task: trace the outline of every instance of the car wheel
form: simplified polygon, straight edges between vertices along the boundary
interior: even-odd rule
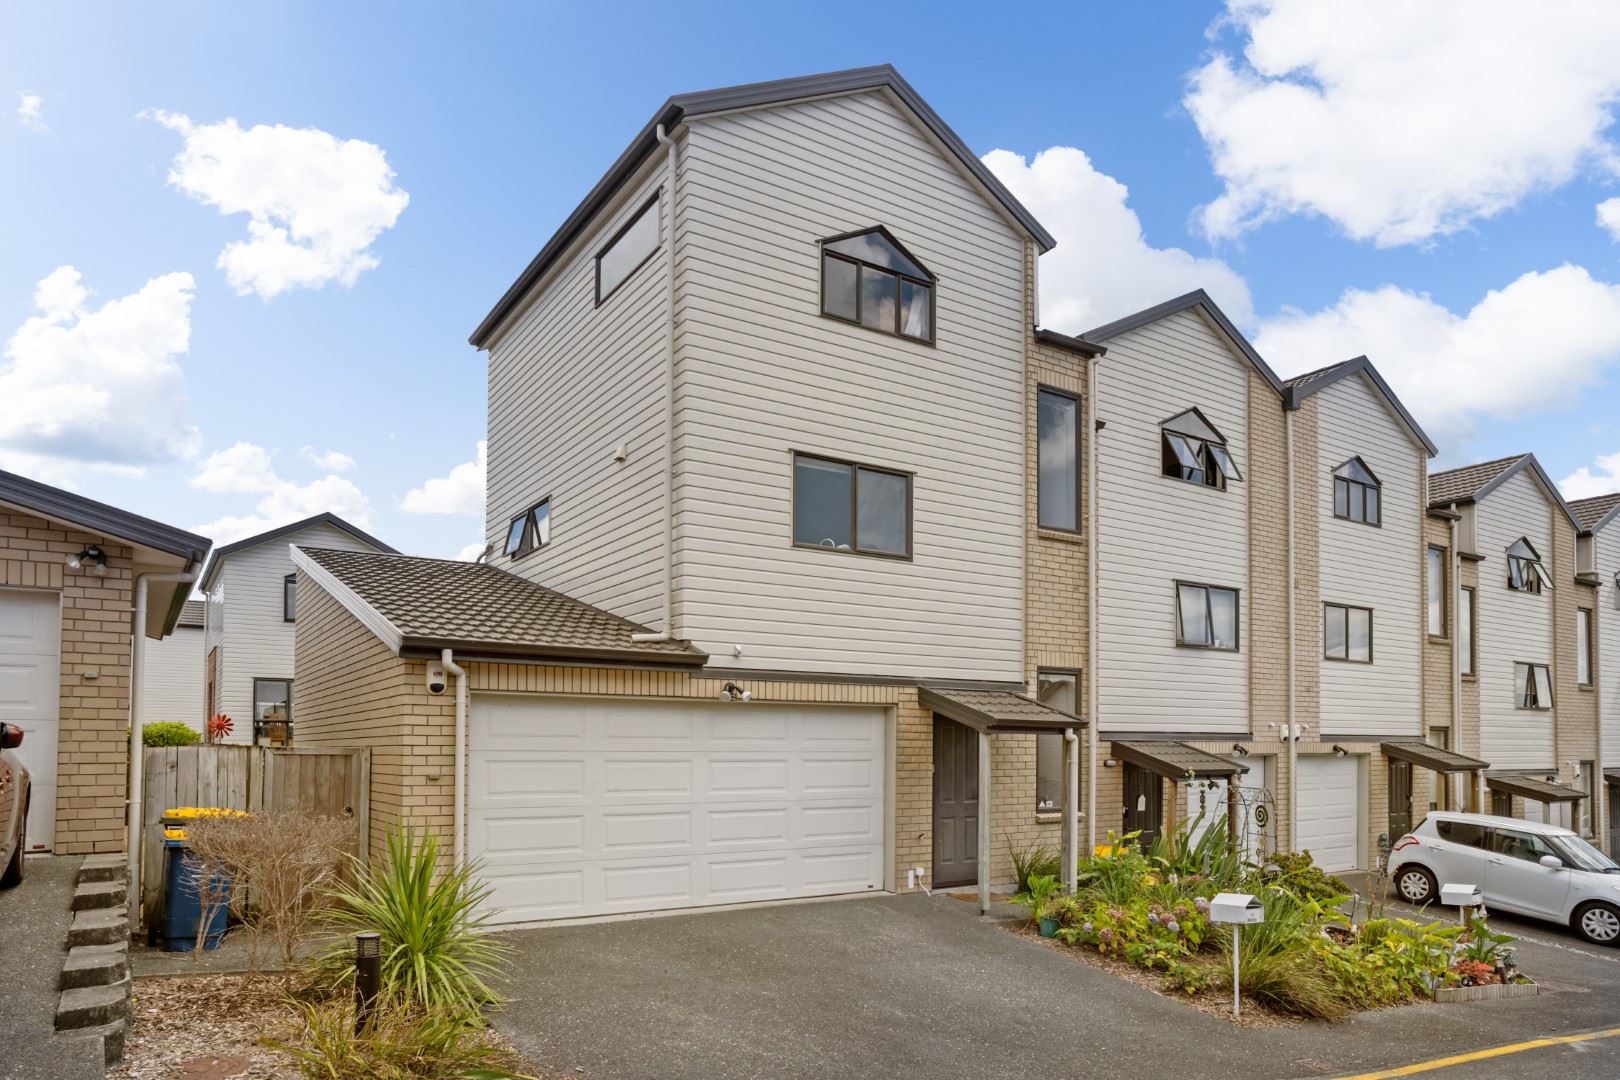
[[[1433,902],[1437,897],[1438,885],[1434,876],[1428,869],[1420,865],[1413,864],[1402,867],[1395,873],[1395,883],[1397,892],[1403,901],[1414,906],[1420,906]]]
[[[1580,937],[1593,944],[1612,946],[1620,944],[1620,909],[1606,903],[1590,903],[1577,909],[1572,920],[1572,926]]]
[[[16,846],[11,859],[0,878],[0,887],[12,887],[17,885],[24,879],[24,853],[26,849],[26,807],[23,812],[24,818],[19,828]]]

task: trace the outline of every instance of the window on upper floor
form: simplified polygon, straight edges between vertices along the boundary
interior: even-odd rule
[[[1524,710],[1547,710],[1553,707],[1553,695],[1549,664],[1515,663],[1514,668],[1516,708]]]
[[[1593,613],[1591,609],[1579,608],[1576,612],[1576,655],[1577,681],[1579,685],[1590,687],[1593,683]]]
[[[655,194],[620,231],[613,237],[596,257],[596,303],[600,305],[639,268],[649,261],[660,245],[660,228],[659,197]]]
[[[1538,554],[1527,538],[1521,538],[1507,549],[1508,587],[1513,590],[1538,593],[1551,588],[1552,584]]]
[[[1373,659],[1373,613],[1371,609],[1330,603],[1324,605],[1324,655],[1325,659],[1361,663],[1371,663]]]
[[[1239,647],[1239,592],[1234,589],[1179,581],[1176,586],[1177,606],[1177,644],[1181,646],[1236,652]]]
[[[793,456],[792,543],[797,546],[900,558],[911,557],[911,475],[893,470],[797,453]]]
[[[550,523],[549,498],[511,519],[503,551],[506,556],[514,558],[526,555],[547,545],[550,539]]]
[[[1427,634],[1432,637],[1449,637],[1447,630],[1446,598],[1448,594],[1447,579],[1447,551],[1443,548],[1430,546],[1426,550],[1425,568],[1426,572],[1426,620]]]
[[[917,262],[885,228],[881,226],[822,240],[822,314],[894,335],[930,343],[934,340],[935,320],[934,301],[935,277]]]
[[[1353,457],[1333,471],[1334,498],[1334,517],[1377,526],[1381,521],[1381,484],[1359,457]]]
[[[1475,672],[1475,589],[1471,587],[1461,587],[1457,595],[1458,605],[1457,622],[1459,639],[1457,644],[1460,674],[1464,676],[1473,676]]]
[[[1224,490],[1229,481],[1240,481],[1242,477],[1228,451],[1226,440],[1196,406],[1161,423],[1161,470],[1163,475],[1190,483]]]
[[[1037,393],[1038,527],[1073,532],[1079,530],[1079,401],[1075,395],[1042,387]]]
[[[284,621],[289,622],[295,621],[296,605],[296,574],[287,574],[284,579],[283,597]]]

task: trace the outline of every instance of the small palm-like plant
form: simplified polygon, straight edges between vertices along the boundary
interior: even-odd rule
[[[385,859],[372,867],[355,860],[353,882],[332,889],[334,923],[353,932],[373,931],[380,934],[382,993],[394,1006],[477,1017],[482,1007],[500,999],[486,981],[499,973],[511,949],[487,933],[488,914],[483,907],[491,888],[478,880],[475,866],[440,869],[438,841],[431,833],[419,839],[411,829],[389,834]],[[323,965],[339,985],[352,985],[354,974],[353,948],[346,943],[329,949]]]

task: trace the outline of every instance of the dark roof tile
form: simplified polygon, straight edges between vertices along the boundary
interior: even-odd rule
[[[1588,530],[1593,529],[1620,508],[1620,492],[1573,501],[1570,505],[1582,528]]]
[[[1521,454],[1435,473],[1429,477],[1429,498],[1431,507],[1471,499],[1479,491],[1521,460],[1526,455]]]

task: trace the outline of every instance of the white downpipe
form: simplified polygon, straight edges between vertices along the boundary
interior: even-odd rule
[[[1064,849],[1062,883],[1065,891],[1071,895],[1075,893],[1077,884],[1078,849],[1080,758],[1080,742],[1073,728],[1064,730],[1067,765],[1068,796],[1065,807]]]
[[[1098,516],[1096,507],[1097,481],[1097,422],[1098,412],[1096,366],[1099,360],[1092,356],[1087,363],[1087,488],[1088,658],[1087,749],[1090,780],[1087,791],[1088,852],[1095,851],[1097,843],[1097,790],[1099,779],[1098,729],[1100,724],[1097,664],[1098,650]]]
[[[1287,504],[1286,513],[1287,545],[1286,570],[1287,636],[1287,714],[1289,786],[1288,851],[1297,851],[1298,786],[1298,748],[1296,645],[1296,547],[1294,451],[1292,411],[1285,409],[1285,445]]]
[[[675,275],[677,144],[660,123],[655,130],[658,143],[666,148],[666,174],[665,185],[668,224],[664,257],[666,280],[665,375],[664,556],[663,630],[656,632],[631,634],[631,641],[641,643],[659,643],[673,640],[674,548],[675,350]]]
[[[149,582],[190,584],[196,580],[195,572],[181,573],[144,573],[135,577],[131,666],[129,681],[130,699],[130,729],[126,848],[128,859],[128,920],[132,932],[139,930],[141,885],[141,851],[143,806],[144,750],[142,731],[144,720],[144,679],[145,631]]]
[[[459,870],[465,866],[466,742],[468,702],[468,683],[466,671],[454,662],[452,649],[446,648],[441,651],[441,662],[447,673],[456,678],[455,704],[453,809],[453,866]]]

